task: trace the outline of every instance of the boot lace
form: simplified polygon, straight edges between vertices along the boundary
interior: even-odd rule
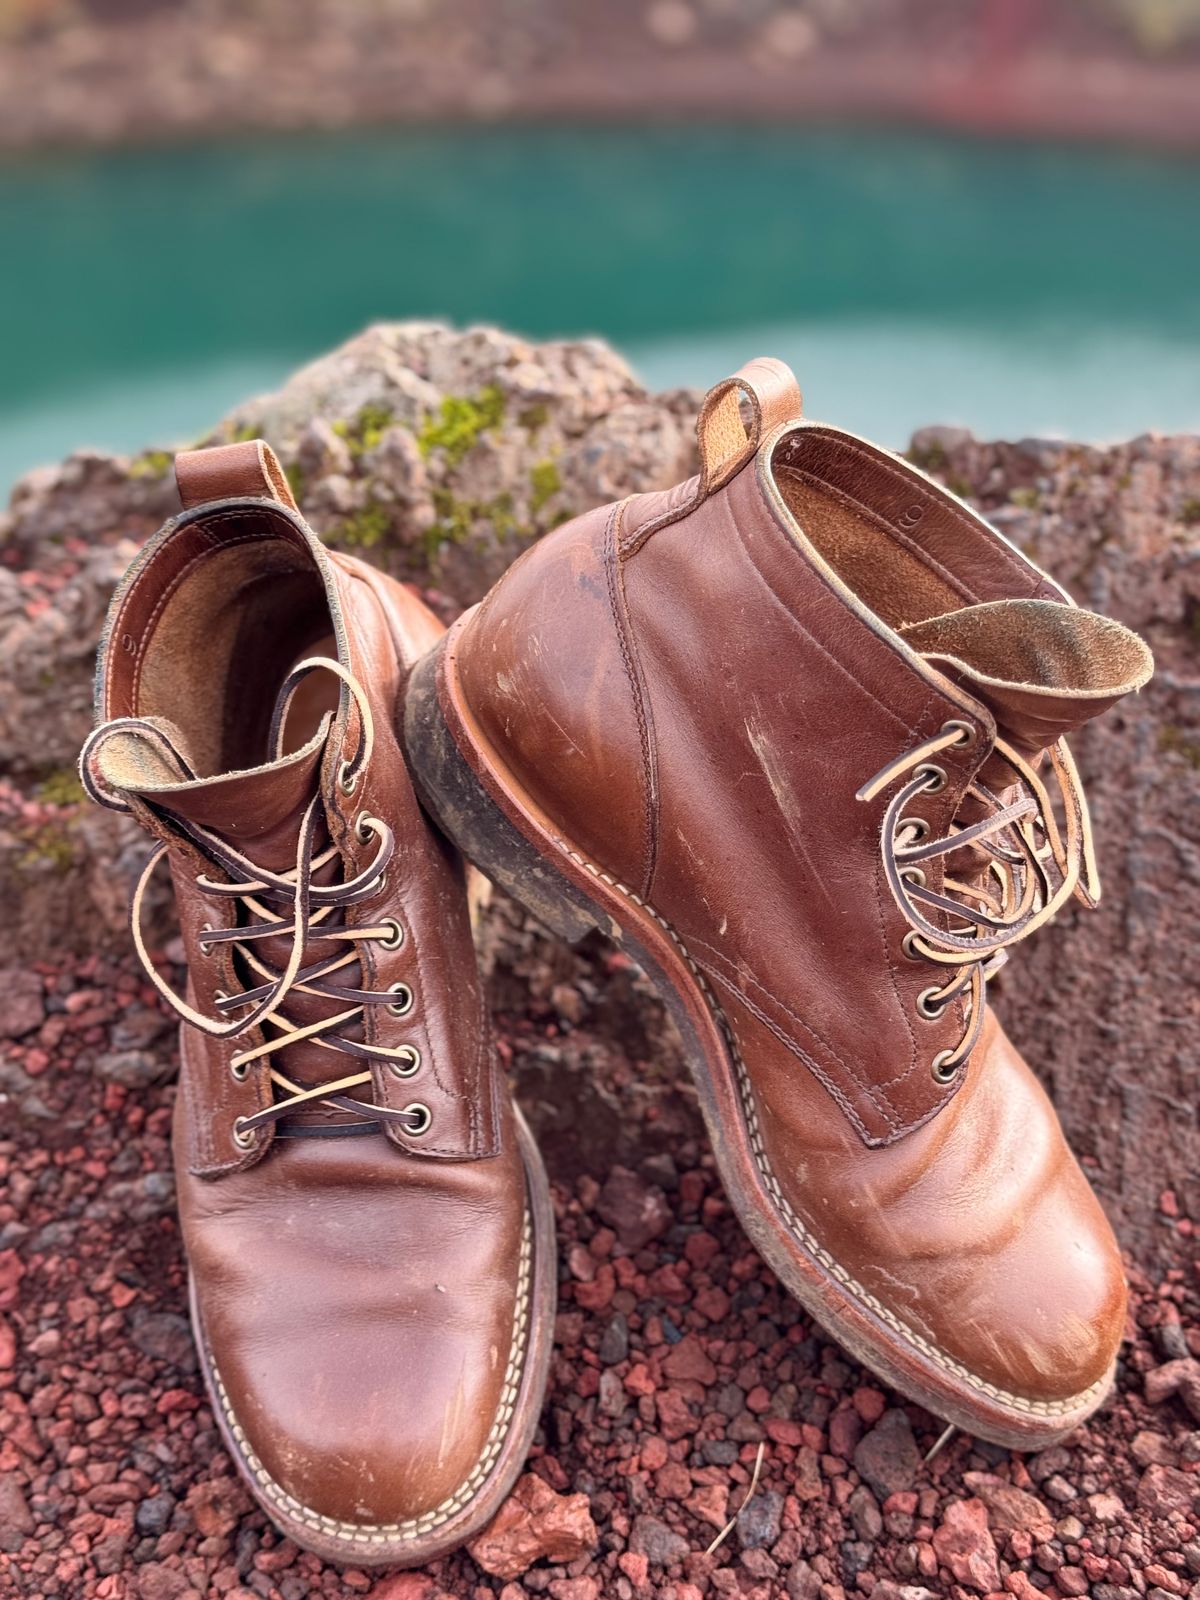
[[[1058,824],[1053,796],[1029,762],[1001,737],[995,738],[994,751],[1012,771],[1013,787],[1005,787],[1003,799],[977,779],[965,790],[963,818],[954,820],[946,837],[932,837],[929,822],[909,810],[921,795],[939,792],[949,780],[935,758],[944,751],[974,744],[977,730],[964,721],[948,721],[937,734],[889,763],[857,791],[857,800],[867,802],[910,773],[887,805],[881,828],[882,861],[891,893],[911,926],[903,941],[904,955],[951,969],[945,980],[922,991],[916,1004],[920,1015],[933,1021],[960,996],[966,1007],[966,1030],[956,1047],[935,1054],[930,1071],[937,1082],[950,1083],[973,1050],[983,1024],[987,982],[1006,963],[1008,949],[1051,919],[1073,894],[1094,907],[1100,892],[1088,813],[1078,773],[1064,739],[1047,749],[1056,797],[1065,820],[1065,836]],[[929,886],[925,867],[938,862],[944,868],[941,889]]]
[[[162,842],[152,852],[133,892],[131,923],[135,948],[146,975],[169,1007],[185,1022],[210,1038],[235,1040],[257,1032],[257,1039],[231,1055],[230,1072],[241,1083],[257,1063],[266,1067],[275,1094],[271,1103],[254,1114],[236,1118],[232,1138],[242,1150],[255,1147],[258,1129],[316,1104],[352,1114],[350,1121],[279,1127],[280,1132],[323,1134],[373,1133],[384,1120],[401,1124],[411,1137],[426,1133],[433,1118],[421,1101],[399,1110],[360,1099],[356,1093],[374,1082],[369,1063],[380,1062],[398,1078],[413,1078],[422,1064],[419,1049],[406,1043],[390,1048],[347,1036],[374,1006],[403,1017],[413,1006],[412,991],[402,982],[381,991],[363,988],[346,969],[359,967],[359,947],[375,942],[383,949],[398,950],[406,934],[393,916],[369,925],[346,926],[343,911],[379,894],[396,847],[394,831],[381,819],[363,813],[354,824],[360,842],[379,841],[372,862],[353,878],[330,882],[318,881],[341,860],[337,846],[314,850],[322,810],[319,792],[308,804],[300,823],[295,866],[281,873],[259,866],[207,828],[171,812],[171,821],[223,875],[219,879],[202,872],[195,881],[204,895],[230,901],[236,912],[228,927],[204,927],[201,952],[230,945],[244,986],[235,994],[217,993],[215,1018],[196,1010],[160,976],[145,943],[142,912],[149,885],[170,847]],[[270,742],[276,759],[281,758],[287,711],[302,680],[313,670],[330,671],[342,681],[357,705],[362,732],[358,752],[340,766],[338,781],[343,793],[352,794],[369,762],[375,736],[370,705],[355,677],[337,661],[315,656],[298,664],[279,691]],[[123,812],[132,809],[117,793],[101,786],[92,762],[101,744],[119,733],[133,732],[158,744],[189,780],[195,776],[162,729],[145,718],[119,718],[97,728],[84,746],[80,766],[85,789],[97,803]],[[306,1040],[347,1056],[349,1070],[340,1078],[308,1087],[292,1080],[276,1059],[284,1049]],[[346,1003],[333,1014],[302,1025],[289,1020],[281,1010],[292,993]],[[288,940],[288,956],[281,968],[266,961],[257,947],[267,940]]]

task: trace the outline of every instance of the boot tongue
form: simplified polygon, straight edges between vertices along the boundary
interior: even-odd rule
[[[993,711],[1001,735],[1029,760],[1035,760],[1051,745],[1147,682],[1154,667],[1150,651],[1138,637],[1118,622],[1070,605],[1047,600],[1019,599],[978,604],[899,629],[903,638],[916,651]],[[992,764],[1001,759],[993,756],[980,774],[988,783]],[[1003,783],[1012,783],[1012,770],[1005,765]]]
[[[193,777],[182,733],[165,718],[146,719],[153,732],[133,728],[113,733],[97,752],[97,764],[105,781],[187,821],[209,830],[258,865],[280,872],[295,866],[300,823],[316,791],[330,723],[327,715],[310,741],[295,752],[255,768],[200,779]],[[323,812],[319,815],[314,855],[327,844]]]

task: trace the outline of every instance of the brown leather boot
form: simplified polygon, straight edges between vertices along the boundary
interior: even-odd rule
[[[542,1164],[496,1065],[476,969],[460,860],[429,826],[410,785],[395,726],[409,668],[442,628],[411,592],[359,562],[325,551],[299,515],[272,452],[257,441],[179,456],[177,474],[185,511],[144,547],[115,595],[101,652],[97,727],[82,756],[85,780],[98,800],[131,810],[159,842],[135,898],[134,936],[149,977],[184,1022],[174,1149],[197,1344],[223,1438],[257,1500],[284,1533],[325,1557],[362,1564],[420,1563],[460,1543],[491,1518],[524,1462],[546,1382],[555,1281],[552,1213]],[[188,963],[187,994],[174,994],[147,953],[138,921],[146,886],[164,857],[171,869]]]
[[[1097,888],[1083,797],[1062,735],[1148,679],[1150,654],[1124,627],[1082,610],[966,506],[904,461],[835,428],[803,422],[796,381],[782,364],[760,359],[710,393],[700,419],[700,478],[584,515],[535,545],[413,673],[405,735],[418,781],[450,836],[488,873],[569,938],[598,925],[654,976],[681,1029],[726,1187],[750,1236],[792,1293],[854,1353],[902,1391],[971,1432],[1013,1447],[1037,1447],[1064,1434],[1104,1400],[1124,1322],[1125,1290],[1118,1247],[1042,1090],[985,1006],[984,986],[1009,949],[1074,896],[1094,903]]]

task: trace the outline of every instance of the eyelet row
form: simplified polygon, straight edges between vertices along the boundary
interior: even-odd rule
[[[931,1076],[938,1085],[946,1086],[954,1081],[960,1066],[953,1050],[940,1050],[934,1057],[930,1067]],[[916,1001],[917,1012],[925,1021],[936,1022],[944,1015],[947,1001],[937,1004],[936,998],[941,992],[940,986],[935,985],[920,991]],[[924,793],[936,793],[944,789],[948,781],[947,770],[939,764],[930,762],[917,767],[914,776],[925,778]],[[943,724],[942,733],[956,732],[959,736],[951,748],[969,748],[977,741],[978,729],[965,721],[954,719]],[[919,961],[924,958],[914,942],[919,936],[918,930],[910,929],[902,938],[902,952],[908,960]],[[926,837],[931,830],[924,817],[905,818],[903,824],[915,829],[915,841]],[[920,868],[903,868],[901,876],[922,887],[925,883],[925,874]]]
[[[400,1115],[416,1119],[416,1126],[406,1125],[405,1131],[410,1138],[421,1138],[431,1129],[433,1117],[431,1109],[424,1102],[414,1101],[405,1106]],[[232,1132],[233,1141],[238,1148],[248,1151],[254,1148],[257,1142],[255,1130],[246,1128],[245,1119],[239,1116],[234,1121]],[[411,1076],[418,1070],[420,1062],[419,1052],[414,1051],[415,1062],[410,1072],[401,1075]]]

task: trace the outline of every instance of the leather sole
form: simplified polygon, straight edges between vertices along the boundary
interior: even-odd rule
[[[542,1405],[548,1376],[557,1287],[555,1225],[546,1175],[536,1144],[518,1109],[514,1107],[518,1138],[527,1178],[527,1212],[517,1307],[514,1319],[513,1371],[508,1378],[487,1448],[462,1486],[442,1504],[404,1522],[389,1525],[353,1524],[330,1518],[300,1503],[272,1478],[254,1452],[232,1408],[207,1343],[193,1283],[189,1274],[189,1296],[193,1331],[212,1408],[225,1445],[256,1502],[283,1533],[324,1560],[358,1566],[410,1567],[424,1564],[463,1545],[490,1522],[503,1503],[525,1463]]]
[[[463,854],[562,937],[574,942],[596,927],[630,955],[654,982],[680,1031],[726,1192],[752,1242],[789,1291],[847,1350],[900,1392],[961,1429],[1010,1449],[1038,1450],[1064,1437],[1099,1408],[1112,1386],[1112,1370],[1081,1394],[1050,1401],[1007,1392],[969,1369],[914,1330],[852,1277],[796,1216],[767,1160],[748,1074],[717,1000],[674,929],[631,889],[585,857],[519,786],[483,733],[458,684],[455,655],[468,612],[414,670],[406,698],[405,744],[418,792],[437,821]]]

